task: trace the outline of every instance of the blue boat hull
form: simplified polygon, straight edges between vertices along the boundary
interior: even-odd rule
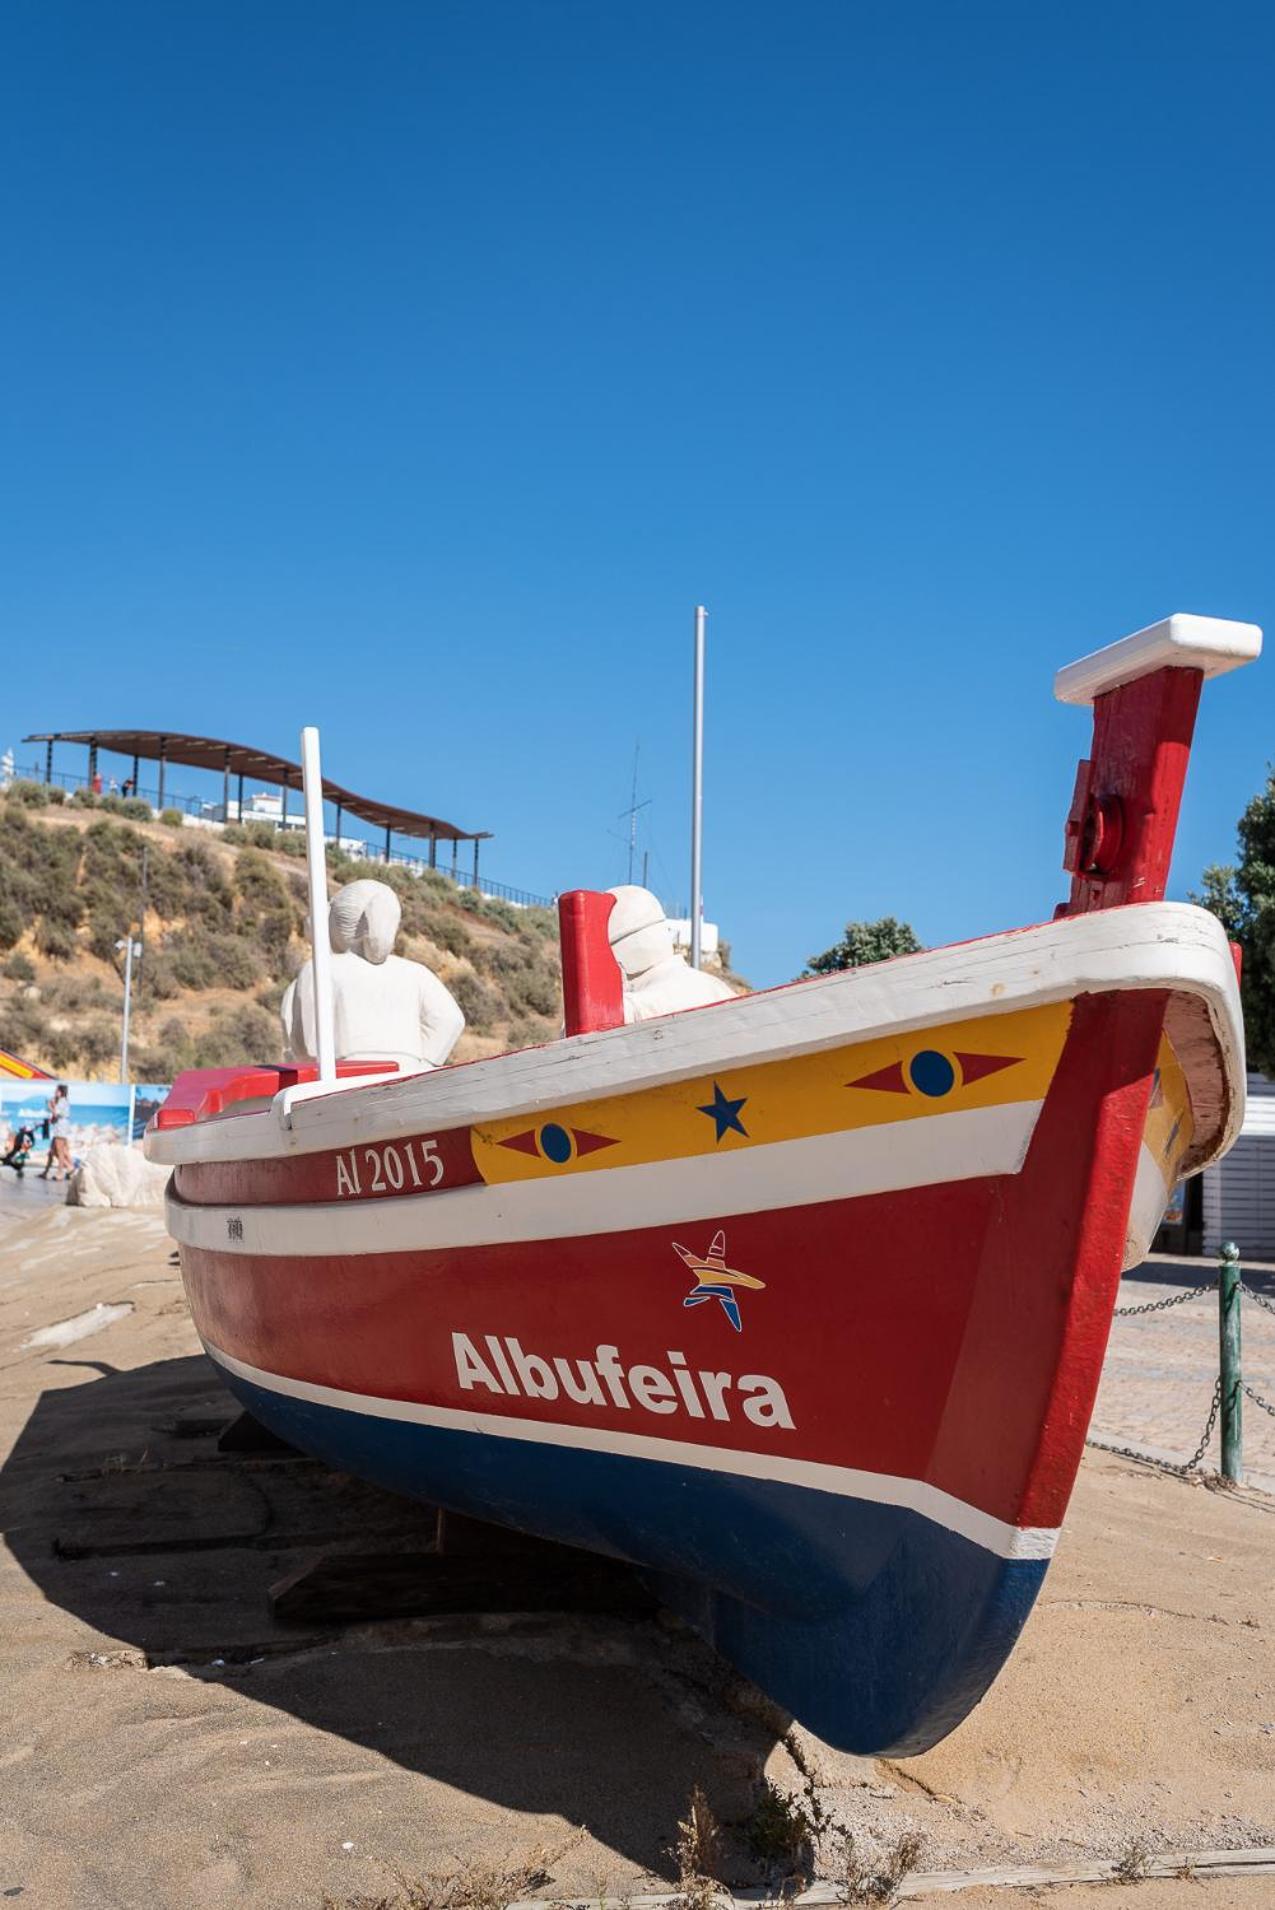
[[[298,1447],[384,1487],[470,1515],[631,1561],[642,1568],[660,1596],[774,1700],[834,1747],[856,1753],[916,1754],[937,1742],[979,1701],[1013,1648],[1047,1569],[1039,1560],[1006,1560],[913,1511],[787,1484],[619,1455],[464,1432],[367,1415],[277,1393],[218,1368],[238,1398],[261,1422]],[[747,1584],[747,1601],[731,1589]]]

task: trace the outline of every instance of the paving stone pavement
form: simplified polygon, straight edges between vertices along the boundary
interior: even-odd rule
[[[1204,1428],[1218,1371],[1218,1303],[1215,1291],[1164,1311],[1114,1320],[1091,1430],[1092,1435],[1181,1463],[1191,1456]],[[1153,1256],[1122,1281],[1119,1306],[1134,1306],[1169,1298],[1209,1279],[1216,1269],[1212,1261]],[[1275,1405],[1275,1315],[1245,1296],[1242,1302],[1243,1376],[1248,1385]],[[1246,1398],[1243,1410],[1245,1481],[1275,1494],[1275,1419]],[[1264,1263],[1245,1266],[1246,1277],[1261,1295],[1275,1305],[1275,1268]],[[1214,1472],[1220,1464],[1219,1432],[1215,1429],[1201,1464]]]

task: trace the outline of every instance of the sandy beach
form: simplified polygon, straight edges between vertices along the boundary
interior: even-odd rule
[[[757,1851],[763,1787],[855,1833],[861,1851],[886,1852],[909,1830],[924,1837],[921,1874],[1124,1860],[1135,1871],[1157,1852],[1275,1847],[1275,1502],[1256,1490],[1225,1494],[1095,1451],[1085,1461],[1057,1561],[1017,1651],[985,1702],[955,1734],[923,1758],[866,1761],[834,1753],[778,1713],[663,1614],[516,1614],[281,1625],[270,1616],[268,1588],[317,1552],[419,1549],[432,1535],[431,1515],[293,1456],[219,1453],[216,1434],[235,1414],[196,1341],[160,1217],[77,1211],[10,1183],[0,1221],[0,1496],[6,1544],[0,1559],[0,1895],[41,1907],[284,1910],[395,1901],[396,1874],[510,1872],[533,1878],[525,1893],[548,1898],[640,1895],[672,1887],[677,1826],[698,1783],[724,1827],[722,1877],[736,1888],[776,1887],[784,1864]],[[1275,1868],[1263,1876],[1130,1883],[1135,1910],[1275,1903]],[[910,1899],[989,1908],[1025,1898],[988,1886]],[[1049,1890],[1064,1910],[1113,1902],[1108,1885]]]

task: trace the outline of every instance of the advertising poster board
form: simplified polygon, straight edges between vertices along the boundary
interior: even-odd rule
[[[69,1099],[69,1145],[73,1162],[90,1147],[105,1144],[127,1144],[132,1137],[134,1089],[131,1084],[65,1081]],[[22,1081],[0,1076],[0,1137],[8,1148],[8,1139],[21,1125],[33,1129],[36,1142],[28,1164],[42,1170],[48,1153],[48,1139],[44,1128],[48,1118],[48,1104],[58,1081]]]
[[[143,1137],[147,1126],[155,1113],[165,1102],[171,1090],[171,1084],[139,1083],[134,1086],[134,1104],[132,1130],[133,1139],[139,1142]]]

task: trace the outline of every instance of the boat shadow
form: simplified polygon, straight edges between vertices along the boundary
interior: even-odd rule
[[[317,1555],[422,1552],[434,1539],[435,1513],[290,1453],[220,1452],[217,1438],[238,1410],[202,1355],[162,1360],[130,1371],[67,1356],[55,1364],[84,1369],[86,1382],[44,1390],[0,1474],[0,1519],[10,1551],[43,1597],[88,1628],[71,1661],[146,1669],[171,1664],[441,1785],[522,1814],[559,1816],[633,1864],[671,1876],[670,1848],[693,1786],[701,1785],[722,1820],[743,1819],[756,1801],[765,1763],[789,1722],[679,1624],[634,1598],[635,1579],[610,1611],[595,1609],[330,1622],[313,1599],[295,1623],[282,1624],[270,1605],[270,1589]],[[742,1856],[734,1881],[750,1880]]]

